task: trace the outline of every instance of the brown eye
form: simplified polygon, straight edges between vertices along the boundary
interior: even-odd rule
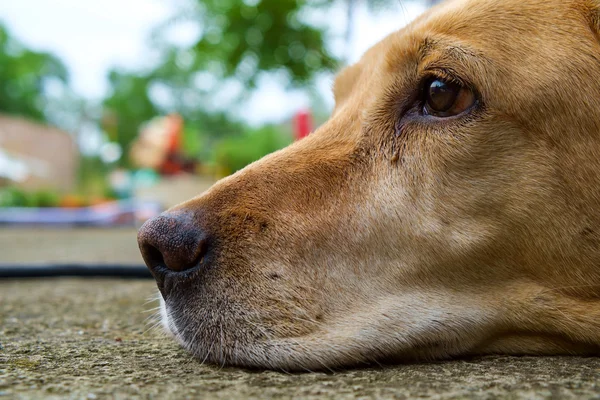
[[[448,117],[458,115],[471,107],[475,102],[475,95],[471,90],[462,86],[461,84],[440,79],[434,79],[428,83],[426,87],[424,113],[439,117]]]

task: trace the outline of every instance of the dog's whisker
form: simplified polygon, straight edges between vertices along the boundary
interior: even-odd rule
[[[161,326],[161,323],[162,322],[158,321],[146,329],[142,332],[142,336],[144,336],[148,334],[149,332],[159,330],[161,329],[157,329]]]
[[[149,309],[141,311],[141,313],[149,313],[156,312],[156,311],[161,309],[161,306],[159,306]]]

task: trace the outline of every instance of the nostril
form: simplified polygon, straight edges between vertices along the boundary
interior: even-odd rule
[[[143,257],[148,267],[157,276],[157,268],[165,268],[175,272],[181,272],[193,268],[202,262],[209,248],[207,235],[199,226],[198,222],[193,219],[189,214],[181,213],[171,213],[167,212],[145,223],[138,233],[139,246]]]
[[[163,256],[159,249],[147,243],[142,251],[145,255],[146,262],[150,268],[154,268],[158,266],[165,266],[165,264]]]

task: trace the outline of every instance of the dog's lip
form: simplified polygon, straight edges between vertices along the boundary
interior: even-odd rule
[[[159,278],[172,277],[178,279],[185,280],[196,274],[200,269],[203,263],[199,262],[191,268],[181,271],[175,271],[168,268],[164,263],[160,263],[153,266],[150,269],[153,274],[155,278]]]
[[[164,265],[160,264],[156,265],[149,269],[157,284],[159,290],[163,296],[163,298],[166,298],[164,290],[165,282],[167,276],[168,270]]]
[[[200,270],[201,264],[199,263],[192,268],[184,271],[175,271],[171,270],[161,263],[154,266],[150,269],[157,283],[158,288],[165,299],[175,286],[184,283],[192,281]]]

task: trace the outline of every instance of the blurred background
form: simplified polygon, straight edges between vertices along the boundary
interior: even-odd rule
[[[9,240],[25,240],[23,252],[25,259],[38,241],[30,227],[83,226],[134,227],[162,210],[198,194],[215,181],[308,134],[326,120],[334,104],[330,90],[335,71],[359,59],[366,49],[394,30],[400,28],[437,1],[431,0],[200,0],[21,0],[0,2],[0,222],[3,262],[20,260],[18,246]],[[30,229],[8,232],[9,228],[22,226]]]

